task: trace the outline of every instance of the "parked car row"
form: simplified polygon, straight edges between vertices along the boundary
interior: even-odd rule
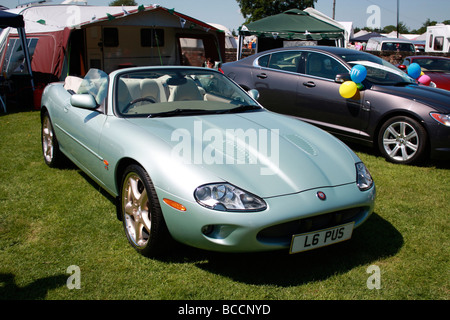
[[[376,194],[374,182],[368,169],[353,151],[333,135],[370,145],[376,145],[389,161],[406,164],[415,163],[429,154],[433,157],[447,157],[450,153],[450,91],[420,85],[406,73],[383,60],[368,53],[341,48],[319,47],[299,47],[271,50],[222,66],[223,71],[197,67],[140,67],[117,70],[109,74],[92,68],[84,78],[67,77],[65,82],[49,84],[43,92],[41,112],[42,127],[41,139],[44,162],[51,167],[58,167],[67,157],[116,199],[117,213],[129,242],[140,254],[152,257],[167,253],[172,239],[202,249],[230,252],[262,251],[284,249],[294,254],[351,239],[354,230],[367,220],[373,211]],[[356,92],[345,99],[339,88],[353,79],[353,68],[368,71],[358,80]]]
[[[342,48],[317,46],[313,47],[281,48],[263,52],[238,61],[224,64],[222,68],[224,73],[245,89],[257,89],[260,94],[259,102],[270,110],[293,116],[320,127],[343,139],[377,147],[385,158],[395,163],[412,164],[428,157],[437,158],[448,158],[450,154],[450,91],[419,85],[416,80],[386,61],[369,53]],[[355,65],[363,65],[367,70],[367,75],[356,95],[350,98],[343,98],[339,93],[339,88],[343,82],[351,80],[349,73]]]
[[[450,90],[450,58],[443,57],[437,56],[411,56],[405,58],[399,68],[406,71],[408,67],[413,63],[419,64],[423,73],[429,76],[431,80],[436,87],[441,89]]]

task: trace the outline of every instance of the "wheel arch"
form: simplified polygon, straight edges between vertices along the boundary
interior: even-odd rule
[[[373,133],[372,142],[374,146],[378,149],[378,138],[381,128],[385,122],[389,120],[391,118],[399,116],[403,116],[408,117],[418,122],[423,127],[426,132],[427,136],[427,147],[429,147],[430,143],[429,132],[428,128],[426,124],[421,117],[414,113],[403,110],[397,110],[383,115],[383,117],[379,119]]]
[[[121,181],[126,168],[131,165],[135,164],[136,165],[142,166],[139,162],[132,158],[126,157],[121,159],[120,159],[116,166],[115,173],[115,186],[117,191],[117,195],[115,200],[117,205],[116,206],[116,213],[118,220],[122,221],[121,213],[120,212],[119,208],[121,188]]]

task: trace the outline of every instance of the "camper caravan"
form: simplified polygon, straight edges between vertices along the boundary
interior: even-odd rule
[[[413,43],[409,40],[401,39],[397,38],[377,37],[373,37],[368,40],[365,51],[396,51],[415,52],[415,48]]]
[[[31,60],[31,66],[36,85],[35,96],[40,94],[39,89],[51,82],[64,80],[67,75],[83,77],[90,68],[97,68],[109,73],[117,69],[132,66],[165,65],[184,65],[201,66],[208,57],[220,62],[225,56],[225,36],[224,32],[208,24],[170,9],[158,5],[121,7],[78,5],[38,5],[29,7],[7,10],[13,13],[23,15],[25,22],[25,29]],[[7,79],[20,78],[23,62],[17,32],[10,27],[0,32],[0,66],[2,75]],[[9,96],[21,96],[16,91]],[[34,98],[40,103],[40,96]],[[193,38],[197,41],[185,41]],[[195,43],[195,47],[186,44]]]
[[[425,52],[429,52],[450,53],[450,25],[439,24],[435,26],[427,26]]]

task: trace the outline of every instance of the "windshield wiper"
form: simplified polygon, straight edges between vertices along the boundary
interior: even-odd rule
[[[220,111],[217,112],[220,113],[236,113],[248,111],[261,109],[261,107],[257,105],[240,105],[234,108]]]
[[[168,117],[180,115],[195,115],[202,114],[215,113],[215,111],[202,109],[181,109],[179,108],[174,110],[168,111],[151,114],[147,117],[149,118],[164,117]]]
[[[174,110],[163,112],[156,113],[148,115],[148,118],[164,117],[168,117],[181,115],[186,116],[190,115],[209,114],[219,114],[236,113],[248,111],[253,110],[258,110],[262,108],[256,105],[239,105],[239,106],[231,109],[219,110],[192,109],[181,109],[179,108]]]
[[[398,86],[404,86],[412,84],[416,84],[415,82],[401,81],[396,83],[393,85]]]

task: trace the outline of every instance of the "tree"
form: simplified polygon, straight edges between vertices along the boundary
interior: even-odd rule
[[[402,34],[407,34],[409,33],[409,29],[403,22],[399,22],[398,27],[398,32]],[[397,31],[397,26],[391,25],[387,25],[389,26],[385,26],[382,30],[383,33],[389,33],[393,31]]]
[[[437,24],[437,21],[431,21],[428,17],[427,20],[423,23],[422,27],[417,30],[413,30],[412,32],[418,34],[422,34],[426,32],[428,26],[433,26]]]
[[[273,1],[269,0],[236,0],[239,5],[241,13],[246,20],[245,24],[270,16],[281,13],[287,10],[292,9],[298,9],[302,10],[308,7],[314,7],[314,3],[318,0],[291,0],[283,1],[277,0]]]
[[[110,3],[109,2],[109,6],[120,6],[124,5],[125,6],[135,6],[138,4],[133,0],[115,0]]]

